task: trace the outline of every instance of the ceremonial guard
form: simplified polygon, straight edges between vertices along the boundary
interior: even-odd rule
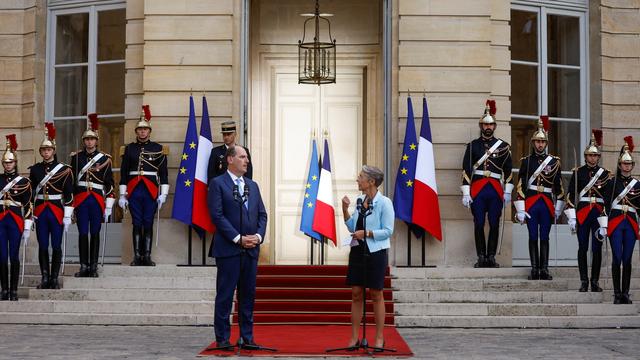
[[[547,116],[542,116],[538,123],[538,130],[533,134],[531,141],[534,151],[529,156],[522,158],[517,187],[517,199],[514,203],[517,212],[516,216],[518,221],[523,225],[526,220],[529,236],[529,251],[532,269],[529,280],[553,280],[548,270],[549,254],[549,236],[552,223],[561,215],[564,208],[564,192],[561,177],[561,167],[560,158],[546,153],[548,142],[548,135],[549,121]]]
[[[610,180],[605,196],[606,208],[609,215],[607,221],[600,225],[607,230],[610,241],[612,253],[612,278],[614,290],[614,304],[632,304],[629,294],[632,267],[632,256],[635,243],[639,236],[638,219],[637,213],[640,209],[640,181],[630,176],[635,164],[635,162],[631,154],[634,148],[632,136],[627,136],[619,157],[616,176]],[[620,268],[622,263],[622,279]]]
[[[17,292],[20,269],[19,251],[21,239],[25,240],[25,246],[30,234],[32,223],[32,190],[31,183],[28,179],[18,175],[16,150],[17,146],[15,133],[7,136],[7,146],[2,158],[2,164],[4,168],[4,174],[0,175],[0,197],[2,204],[2,209],[0,213],[0,280],[2,289],[0,300],[18,300]],[[8,259],[10,259],[10,273],[8,267]]]
[[[478,260],[474,267],[499,267],[495,259],[499,240],[500,220],[504,205],[510,203],[512,190],[514,186],[512,180],[512,161],[510,147],[508,143],[493,136],[497,125],[495,119],[496,109],[494,100],[487,100],[485,111],[479,122],[481,136],[467,144],[462,166],[463,171],[461,191],[463,195],[462,202],[464,206],[470,208],[474,218],[474,229],[475,243]],[[488,218],[489,226],[488,242],[485,244],[484,218]]]
[[[63,254],[62,242],[70,224],[73,211],[73,173],[71,167],[58,161],[55,152],[55,128],[53,123],[45,123],[45,138],[38,149],[44,161],[34,164],[30,169],[30,181],[35,188],[34,193],[34,214],[36,226],[36,233],[39,245],[39,263],[42,276],[41,284],[37,288],[44,289],[59,289],[58,278],[62,262]],[[51,260],[51,265],[49,269],[49,244],[51,244],[52,251]]]
[[[602,258],[602,243],[607,235],[601,227],[598,219],[603,216],[606,221],[604,206],[604,195],[605,187],[611,175],[609,171],[598,165],[601,155],[599,147],[602,143],[602,131],[598,129],[593,129],[590,143],[584,151],[585,165],[573,169],[573,173],[567,191],[567,207],[565,211],[572,234],[577,234],[578,242],[578,252],[577,257],[581,283],[580,292],[587,292],[590,284],[592,293],[603,291],[598,285]],[[590,240],[592,255],[591,281],[589,285],[587,254]]]
[[[133,233],[133,246],[134,256],[131,266],[156,266],[151,257],[154,217],[166,200],[169,192],[167,162],[168,148],[150,140],[150,134],[152,130],[150,123],[151,117],[149,106],[144,104],[142,115],[135,128],[136,136],[136,141],[121,148],[121,178],[119,188],[119,206],[124,209],[129,208],[132,217]]]
[[[212,179],[222,174],[226,174],[227,170],[227,162],[226,155],[227,149],[231,146],[236,146],[236,137],[237,135],[235,121],[226,121],[221,124],[221,131],[223,138],[223,144],[212,149],[209,160],[208,167],[208,179],[210,184]],[[248,149],[244,147],[247,153],[249,162],[247,172],[244,176],[250,179],[252,178],[252,168],[251,157]]]
[[[98,277],[97,268],[100,245],[100,232],[103,219],[106,223],[112,211],[114,200],[112,168],[111,156],[98,150],[97,146],[99,138],[98,131],[99,124],[97,114],[89,114],[90,126],[82,135],[84,149],[76,153],[72,153],[70,162],[76,181],[74,188],[74,204],[79,236],[78,241],[80,264],[80,270],[74,276],[79,277]]]

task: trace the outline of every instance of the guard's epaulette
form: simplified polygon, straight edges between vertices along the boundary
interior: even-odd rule
[[[119,154],[121,157],[124,155],[125,151],[125,145],[122,145],[121,147],[120,145]]]
[[[577,166],[571,169],[572,173],[573,172],[577,171],[580,167],[581,166]]]
[[[109,158],[112,158],[112,155],[108,154],[110,153],[103,152],[104,155]]]
[[[529,156],[525,156],[521,157],[520,161],[526,160],[525,159]]]
[[[170,151],[170,150],[169,146],[165,145],[162,146],[162,151],[163,155],[169,155]]]
[[[75,156],[79,151],[80,153],[80,150],[75,150],[77,151],[73,151],[68,155],[71,157]]]

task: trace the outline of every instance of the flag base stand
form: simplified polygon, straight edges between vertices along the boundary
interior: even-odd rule
[[[192,261],[192,247],[193,238],[192,233],[193,227],[189,225],[188,230],[188,260],[187,264],[178,264],[175,266],[182,267],[216,267],[216,264],[206,264],[206,258],[207,260],[206,251],[206,233],[202,243],[202,260],[201,264],[194,264]]]

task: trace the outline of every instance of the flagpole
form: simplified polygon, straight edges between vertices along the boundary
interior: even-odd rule
[[[310,243],[310,265],[314,265],[314,239],[310,236],[309,235]]]
[[[411,267],[411,239],[412,241],[411,235],[411,231],[410,226],[411,225],[407,224],[407,266],[410,267]]]
[[[192,264],[192,226],[188,226],[188,265],[191,266]]]
[[[426,233],[422,235],[422,263],[421,261],[422,267],[424,267],[426,266]]]

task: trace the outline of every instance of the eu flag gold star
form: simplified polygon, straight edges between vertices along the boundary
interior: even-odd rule
[[[306,188],[310,188],[311,186],[308,182],[306,185]]]
[[[401,171],[402,174],[405,175],[409,172],[408,171],[406,168],[402,168]]]
[[[417,146],[416,145],[412,143],[411,145],[410,143],[410,149],[412,150],[416,150]]]
[[[185,183],[185,186],[190,187],[191,183],[191,181],[189,180],[187,180],[183,183]]]
[[[312,208],[313,206],[312,202],[308,202],[307,205],[309,208]]]
[[[408,180],[406,183],[407,187],[412,187],[413,183],[411,180]]]
[[[309,193],[305,193],[305,198],[309,198],[310,194],[309,196]]]
[[[409,158],[406,154],[403,154],[402,159],[402,161],[408,161],[408,157]]]
[[[188,159],[188,155],[184,153],[182,155],[182,160],[187,160]]]
[[[192,141],[189,145],[190,147],[190,149],[194,149],[196,148],[196,144]]]
[[[186,174],[186,168],[182,167],[180,169],[180,173],[182,174]]]
[[[317,176],[315,175],[313,175],[312,178],[313,181],[316,181],[317,180]]]

